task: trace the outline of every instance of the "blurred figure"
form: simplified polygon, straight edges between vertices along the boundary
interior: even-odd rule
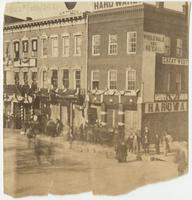
[[[166,129],[164,132],[163,147],[164,145],[164,154],[166,157],[168,152],[169,154],[171,151],[171,147],[170,147],[173,141],[172,136],[169,134],[168,133]]]
[[[176,154],[174,160],[177,165],[178,175],[179,176],[184,175],[186,173],[188,164],[187,163],[187,152],[186,154],[187,150],[187,147],[184,147],[180,144],[179,143],[176,149]]]
[[[117,157],[118,162],[126,162],[127,160],[127,147],[124,141],[120,142],[119,142],[117,146],[116,155],[116,159]]]
[[[133,152],[133,141],[134,137],[132,133],[131,133],[128,138],[127,141],[128,150],[129,152]]]
[[[160,152],[160,138],[159,134],[156,133],[155,136],[155,146],[156,154],[159,154]]]
[[[36,136],[31,126],[29,126],[26,131],[26,133],[28,140],[28,148],[31,148],[31,146],[34,142],[34,140]]]
[[[133,152],[136,153],[138,152],[138,137],[134,132],[133,137]]]
[[[56,119],[56,134],[58,137],[61,133],[63,129],[63,125],[61,121],[58,119]]]
[[[143,138],[142,136],[142,141],[143,147],[145,154],[149,153],[150,141],[150,135],[149,128],[146,126],[144,129]]]

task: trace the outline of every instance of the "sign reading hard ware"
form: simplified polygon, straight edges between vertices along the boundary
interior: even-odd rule
[[[176,58],[166,57],[162,57],[162,64],[173,65],[183,65],[188,66],[189,62],[188,63],[188,59]]]
[[[116,1],[118,2],[109,1],[107,2],[97,1],[99,2],[94,2],[93,8],[94,6],[94,11],[98,11],[103,10],[117,8],[128,7],[138,5],[144,4],[141,2],[135,2],[137,1],[132,2],[128,1],[120,2]]]
[[[178,102],[162,102],[150,103],[146,103],[145,106],[145,112],[146,114],[153,113],[160,113],[177,112],[186,112],[188,109],[188,102],[186,101],[182,101]]]
[[[166,41],[170,40],[169,39],[169,38],[161,34],[152,33],[148,32],[144,32],[144,51],[147,51],[159,53],[165,53],[165,45]]]

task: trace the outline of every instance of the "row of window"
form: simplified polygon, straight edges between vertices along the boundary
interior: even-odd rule
[[[136,90],[136,70],[131,69],[126,72],[126,90]],[[117,70],[112,70],[108,71],[108,88],[111,89],[117,89]],[[91,89],[93,90],[100,89],[100,72],[95,70],[91,72]],[[178,93],[182,91],[182,72],[177,72],[175,78],[175,89]],[[172,80],[172,76],[173,76],[171,72],[169,72],[165,74],[165,83],[167,83],[165,86],[165,91],[170,92],[171,90],[171,84],[173,84]],[[64,68],[63,73],[63,84],[64,88],[69,89],[70,87],[69,74],[69,70]],[[76,70],[74,76],[74,84],[75,89],[80,88],[81,86],[81,74],[80,70]],[[58,88],[58,71],[56,70],[52,70],[51,83],[54,87]],[[48,75],[47,71],[43,71],[42,78],[42,87],[45,88],[48,80]],[[29,72],[23,72],[23,81],[24,83],[28,83],[29,76]],[[35,83],[37,82],[37,72],[32,72],[31,77],[32,82]],[[15,84],[19,84],[19,72],[15,72]]]
[[[162,52],[168,56],[170,56],[171,52],[171,42],[169,37],[165,37],[164,46],[163,48],[162,45],[163,44],[159,44],[156,42],[152,41],[148,41],[149,44],[150,42],[150,45],[146,45],[144,49],[148,51]],[[127,32],[127,54],[136,54],[137,44],[137,32]],[[118,53],[118,35],[116,34],[110,34],[108,38],[108,55],[117,55]],[[95,56],[99,56],[101,52],[101,35],[93,35],[92,38],[92,55]],[[176,56],[178,57],[182,57],[183,55],[183,42],[181,38],[177,38],[176,41]]]
[[[137,32],[127,32],[127,54],[136,54],[137,44]],[[110,34],[108,40],[108,55],[117,55],[118,53],[118,35],[116,34]],[[101,53],[101,35],[93,35],[92,38],[92,55],[95,56],[99,56]],[[70,55],[70,36],[68,35],[63,35],[62,38],[62,56],[67,57]],[[74,35],[74,52],[73,52],[75,56],[81,56],[82,50],[82,35],[78,34],[80,35]],[[50,37],[51,41],[51,56],[53,57],[57,57],[59,53],[59,40],[58,36],[52,36]],[[41,56],[44,57],[48,56],[48,48],[49,41],[47,37],[48,36],[43,36],[40,41],[41,41]],[[176,41],[176,56],[178,57],[182,57],[183,55],[183,43],[182,39],[178,38]],[[37,56],[38,44],[38,40],[36,39],[32,39],[31,42],[31,56]],[[171,50],[171,44],[170,39],[169,37],[165,37],[165,41],[164,52],[167,56],[170,56]],[[18,60],[20,56],[20,41],[16,41],[12,44],[14,44],[14,56],[15,60]],[[23,57],[27,57],[28,56],[29,48],[29,41],[27,40],[23,40],[22,43],[22,49]],[[162,48],[160,47],[162,46],[158,47],[156,42],[151,41],[150,43],[151,44],[146,46],[145,50],[152,51],[158,51],[158,48]],[[5,45],[5,56],[8,57],[10,48],[10,44],[8,41]]]
[[[137,37],[137,33],[135,32],[127,32],[127,54],[134,54],[136,53]],[[111,34],[109,35],[108,44],[108,55],[117,55],[118,53],[118,38],[117,34]],[[93,35],[92,38],[92,55],[95,56],[99,56],[100,54],[101,39],[101,35]]]
[[[126,72],[126,90],[136,90],[136,70],[132,69],[131,69]],[[108,73],[108,89],[117,89],[117,80],[118,82],[117,75],[117,70],[109,70]],[[92,71],[91,76],[91,88],[92,90],[99,89],[100,87],[99,83],[100,81],[100,72],[98,71]]]
[[[69,71],[68,69],[64,69],[63,72],[63,84],[64,88],[69,89],[70,85],[69,76]],[[75,89],[80,88],[81,86],[81,74],[80,70],[76,70],[75,73],[74,79]],[[58,70],[52,70],[51,81],[52,86],[56,88],[58,87]],[[47,71],[43,71],[42,76],[42,87],[45,89],[48,81],[48,73]],[[27,72],[23,72],[23,81],[26,85],[28,83],[29,77],[29,73]],[[19,84],[20,80],[19,76],[19,72],[15,72],[15,84]],[[37,81],[37,72],[32,72],[31,76],[32,81],[35,82]]]
[[[37,55],[38,47],[38,40],[36,39],[32,39],[31,42],[31,50],[30,52],[29,45],[29,40],[23,40],[21,44],[20,41],[14,41],[13,43],[14,55],[14,59],[17,60],[20,58],[22,52],[23,57],[28,57],[28,53],[31,52],[31,56],[34,57],[38,56]],[[82,50],[82,35],[74,35],[74,56],[81,56]],[[53,57],[57,57],[59,52],[59,40],[58,36],[55,36],[50,38],[51,46],[51,56]],[[62,36],[62,40],[63,50],[62,55],[66,57],[70,55],[70,36],[68,35],[64,35],[66,36]],[[49,43],[49,39],[46,37],[42,37],[40,41],[41,43],[41,56],[44,57],[48,56]],[[5,45],[5,53],[4,51],[5,57],[9,57],[10,55],[11,45],[10,47],[10,42],[6,42]],[[22,49],[21,50],[20,45],[22,45]]]

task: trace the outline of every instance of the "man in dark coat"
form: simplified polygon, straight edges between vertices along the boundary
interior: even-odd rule
[[[118,162],[126,162],[127,156],[127,147],[124,141],[123,142],[119,142],[117,146],[116,155],[116,159],[117,157]]]
[[[149,153],[150,141],[150,137],[149,128],[147,127],[145,127],[142,139],[143,147],[145,154],[148,153]]]

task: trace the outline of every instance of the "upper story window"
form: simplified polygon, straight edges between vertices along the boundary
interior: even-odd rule
[[[117,55],[118,51],[118,50],[117,35],[109,35],[109,39],[108,52],[109,55]]]
[[[170,56],[171,52],[171,42],[169,37],[165,37],[165,54],[168,56]]]
[[[68,69],[64,69],[63,72],[63,84],[64,88],[68,89],[69,87],[69,70]]]
[[[52,70],[52,78],[51,79],[53,87],[57,87],[58,85],[58,71],[56,70]]]
[[[19,53],[20,51],[19,52],[20,48],[19,45],[20,47],[19,43],[20,45],[19,41],[15,41],[17,42],[14,42],[14,59],[15,61],[19,60]]]
[[[74,38],[74,55],[76,56],[80,56],[81,54],[82,40],[82,35],[75,35]]]
[[[182,89],[181,83],[182,79],[181,81],[182,75],[182,74],[183,73],[179,72],[177,73],[176,74],[176,90],[177,92],[181,92],[181,87]]]
[[[99,71],[92,71],[91,76],[91,88],[92,90],[99,89]]]
[[[136,50],[137,40],[137,33],[135,32],[127,32],[127,53],[130,54],[136,54]]]
[[[100,35],[93,35],[92,38],[92,55],[96,56],[99,55],[100,55]]]
[[[25,40],[23,42],[22,40],[23,48],[23,53],[28,53],[28,42],[29,41]]]
[[[33,39],[31,42],[32,48],[32,56],[35,57],[37,56],[37,47],[38,49],[37,45],[38,45],[37,39]]]
[[[129,90],[136,90],[136,70],[131,69],[127,71],[126,79],[127,83],[126,81],[127,86],[126,89]]]
[[[69,56],[70,44],[70,40],[69,35],[65,35],[67,36],[63,36],[62,40],[63,38],[63,56],[67,56],[65,57]]]
[[[53,57],[57,57],[58,55],[58,37],[52,37],[51,40],[51,46],[52,50],[51,48],[52,55]]]
[[[41,42],[42,40],[42,56],[45,57],[48,55],[48,39],[46,38],[42,38]]]
[[[75,89],[80,88],[81,84],[81,71],[80,70],[76,70],[75,73]]]
[[[115,70],[110,70],[108,73],[108,88],[111,89],[117,89],[117,71]]]
[[[181,51],[183,51],[182,46],[183,46],[183,42],[182,39],[178,38],[176,41],[176,56],[181,57],[182,57],[183,52]]]

